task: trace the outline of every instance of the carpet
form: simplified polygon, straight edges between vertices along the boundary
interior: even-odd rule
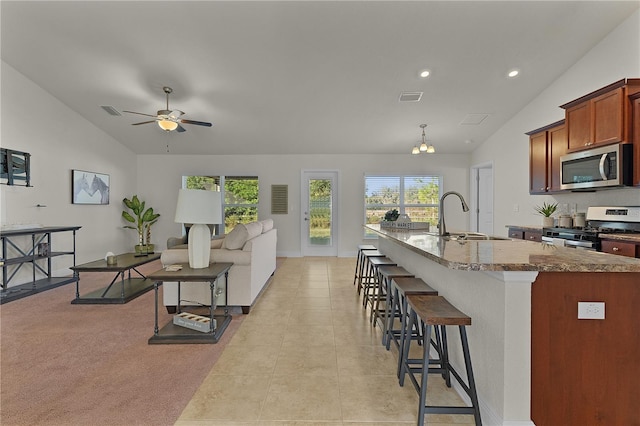
[[[154,319],[154,294],[153,290],[123,305],[70,305],[75,296],[75,283],[57,288],[0,306],[0,422],[3,426],[26,425],[173,425],[216,361],[242,321],[243,316],[233,309],[233,319],[218,344],[148,345],[147,340],[153,335]],[[105,286],[114,276],[110,273],[81,273],[81,295]],[[138,268],[145,275],[161,268],[160,262],[156,261]],[[172,318],[161,305],[159,320],[160,327]]]

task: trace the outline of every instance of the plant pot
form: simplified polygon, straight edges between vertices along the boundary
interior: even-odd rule
[[[541,218],[543,219],[542,223],[543,227],[548,228],[554,227],[554,218],[552,217],[545,217]]]
[[[154,252],[154,244],[150,244],[146,245],[136,245],[135,248],[135,253],[138,254],[149,254]]]

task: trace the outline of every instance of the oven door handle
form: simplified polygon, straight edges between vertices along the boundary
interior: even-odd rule
[[[608,156],[608,153],[604,153],[606,154],[602,154],[602,155],[599,162],[599,172],[603,181],[609,180],[608,179],[608,171],[609,170],[605,171],[605,164],[607,160]]]

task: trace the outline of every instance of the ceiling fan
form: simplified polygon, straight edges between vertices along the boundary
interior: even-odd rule
[[[212,123],[200,121],[189,120],[180,118],[185,112],[178,110],[169,110],[169,95],[173,92],[172,88],[166,86],[162,88],[166,96],[166,110],[157,110],[157,115],[153,115],[131,111],[123,111],[123,112],[147,116],[155,118],[152,120],[131,124],[134,125],[139,125],[157,122],[160,128],[168,132],[175,130],[179,132],[185,132],[186,130],[180,124],[190,124],[202,126],[211,127]]]

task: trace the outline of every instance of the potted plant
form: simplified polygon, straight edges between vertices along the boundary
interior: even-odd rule
[[[537,213],[543,216],[543,227],[554,227],[554,221],[552,215],[556,212],[558,207],[557,203],[552,203],[554,204],[544,202],[541,206],[535,206],[534,209]]]
[[[399,215],[399,213],[397,209],[394,209],[390,210],[385,213],[384,220],[390,222],[395,221],[398,219]]]
[[[123,228],[133,229],[138,232],[138,243],[135,247],[136,253],[152,253],[154,250],[154,246],[151,242],[151,227],[157,220],[160,214],[154,213],[152,206],[145,210],[145,201],[140,201],[136,194],[130,199],[124,197],[123,203],[131,212],[123,209],[122,216],[126,221],[136,226],[126,225]]]

